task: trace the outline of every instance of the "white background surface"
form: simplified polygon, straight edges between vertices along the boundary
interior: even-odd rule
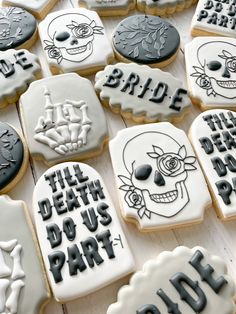
[[[236,281],[236,221],[226,222],[221,222],[216,216],[214,209],[212,208],[205,213],[204,223],[190,227],[177,229],[170,231],[155,232],[143,234],[138,231],[135,225],[126,223],[121,219],[119,208],[114,178],[109,155],[107,147],[101,156],[93,159],[86,160],[86,162],[97,170],[102,176],[114,203],[117,209],[125,232],[135,257],[137,270],[141,268],[143,263],[149,259],[155,257],[163,250],[172,250],[178,245],[185,245],[191,247],[198,245],[206,247],[211,253],[220,255],[224,259],[228,266],[229,272]],[[88,296],[66,304],[62,306],[54,301],[50,302],[45,309],[45,314],[105,314],[109,304],[115,302],[118,289],[123,285],[128,283],[129,277],[126,277],[103,289]],[[181,48],[177,58],[172,64],[163,70],[170,72],[183,81],[186,87],[186,81],[184,61],[184,44],[191,40],[190,31],[190,24],[195,8],[193,7],[169,18],[169,21],[179,30],[181,37]],[[30,163],[26,174],[19,184],[9,193],[12,198],[23,200],[27,203],[29,209],[32,210],[32,194],[35,183],[39,177],[47,168],[42,162],[36,162],[30,159]],[[110,138],[114,137],[118,130],[131,126],[133,123],[129,121],[125,121],[117,115],[110,112],[105,109],[109,127]],[[11,105],[0,111],[1,120],[9,123],[20,129],[21,127],[17,106]],[[43,55],[42,47],[39,42],[30,50],[39,56],[42,64],[44,77],[51,75]],[[199,112],[197,108],[193,106],[190,113],[182,123],[177,125],[187,132],[192,121]],[[110,37],[113,30],[121,18],[103,18],[106,30]],[[53,10],[76,7],[77,5],[77,0],[61,0]],[[197,192],[197,186],[193,186],[192,188]]]

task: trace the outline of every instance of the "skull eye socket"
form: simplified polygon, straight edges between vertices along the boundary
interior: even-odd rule
[[[208,63],[207,64],[208,69],[212,71],[216,71],[220,69],[222,65],[219,61],[211,61]]]
[[[67,40],[70,36],[70,34],[69,33],[65,31],[66,32],[61,32],[56,34],[55,38],[56,40],[61,42]]]
[[[233,58],[228,58],[226,62],[226,65],[229,71],[234,72],[236,72],[236,57],[231,57]]]
[[[73,35],[79,38],[85,38],[90,36],[93,35],[93,29],[90,25],[83,23],[81,24],[77,25],[79,26],[74,27],[72,31]]]
[[[146,180],[150,175],[152,171],[152,167],[150,165],[146,164],[139,166],[135,169],[134,175],[135,173],[135,178],[138,180]]]

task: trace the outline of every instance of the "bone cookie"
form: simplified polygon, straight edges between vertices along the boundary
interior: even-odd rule
[[[33,196],[33,207],[37,233],[48,276],[54,296],[58,302],[69,301],[88,294],[126,275],[134,269],[133,259],[124,234],[122,230],[114,207],[101,177],[95,170],[86,164],[69,162],[60,164],[51,168],[44,173],[36,184]]]
[[[113,53],[111,45],[106,35],[104,27],[97,13],[83,8],[74,9],[58,11],[50,14],[39,24],[39,32],[43,48],[46,54],[47,60],[53,73],[64,73],[74,71],[82,75],[86,75],[94,73],[101,69],[113,59]]]
[[[166,120],[176,121],[181,119],[189,109],[191,104],[187,91],[183,86],[182,82],[171,75],[158,69],[153,69],[147,66],[141,66],[134,63],[129,64],[121,63],[114,65],[109,65],[102,71],[98,73],[95,78],[95,88],[99,94],[101,100],[104,105],[109,107],[114,113],[119,113],[126,118],[130,118],[137,122],[152,122]]]
[[[13,201],[7,196],[0,196],[1,219],[0,222],[0,313],[23,314],[39,314],[45,305],[49,300],[50,294],[49,289],[44,272],[35,234],[33,232],[33,227],[28,213],[23,202],[19,201]]]
[[[21,94],[25,92],[28,87],[29,83],[41,77],[41,67],[37,56],[24,49],[18,50],[10,49],[3,52],[0,51],[0,108],[12,103],[15,103],[19,98]]]
[[[219,109],[210,110],[198,116],[194,121],[191,127],[189,135],[203,170],[211,192],[215,206],[220,217],[225,220],[236,217],[236,179],[235,175],[236,169],[236,156],[235,158],[236,141],[235,137],[236,133],[236,114],[231,111]]]
[[[19,49],[22,48],[29,49],[35,42],[37,38],[37,24],[35,18],[30,13],[25,10],[21,8],[15,7],[0,7],[0,17],[1,21],[0,26],[0,50],[4,51],[11,48],[15,48]]]
[[[133,127],[120,131],[116,137],[110,143],[110,150],[122,212],[122,214],[125,220],[136,223],[141,231],[147,231],[170,228],[202,221],[204,213],[204,209],[211,205],[211,201],[208,189],[192,148],[185,133],[167,122],[162,123],[138,126]],[[199,189],[197,194],[194,186]]]
[[[200,106],[203,110],[214,108],[218,108],[235,109],[236,93],[236,39],[219,37],[198,37],[188,44],[185,47],[186,69],[190,95],[194,103]]]
[[[129,284],[121,288],[118,294],[118,300],[108,308],[107,314],[131,313],[144,314],[159,314],[163,313],[188,314],[194,314],[198,313],[207,314],[214,314],[219,312],[220,307],[220,314],[234,314],[236,309],[233,299],[235,292],[235,285],[232,278],[227,273],[227,268],[225,263],[220,257],[212,255],[205,249],[201,247],[195,247],[191,249],[184,247],[177,247],[173,252],[166,251],[162,252],[158,257],[145,263],[142,270],[134,274],[131,279]]]
[[[28,163],[28,152],[26,144],[23,138],[13,127],[6,123],[0,122],[0,193],[2,194],[7,192],[13,188],[22,178],[26,170]]]
[[[100,16],[118,16],[127,15],[130,11],[134,9],[136,5],[136,1],[134,0],[79,0],[79,3],[80,7],[84,7],[91,10],[95,10]]]
[[[59,0],[32,0],[28,1],[20,0],[2,0],[2,4],[4,5],[8,5],[12,6],[17,5],[15,6],[20,7],[26,9],[33,14],[36,18],[43,19],[47,14],[53,7],[57,2]]]
[[[191,28],[191,32],[192,36],[208,36],[217,35],[231,37],[235,37],[235,29],[236,23],[235,10],[234,6],[235,4],[233,0],[226,1],[208,0],[199,0],[196,9],[195,13],[192,20]]]
[[[91,157],[101,153],[104,145],[107,141],[108,137],[106,120],[103,110],[90,81],[73,73],[46,78],[32,83],[26,93],[23,94],[20,99],[20,108],[23,125],[30,152],[35,159],[43,159],[47,164],[51,165],[62,161],[75,160],[79,160]]]
[[[173,25],[157,16],[143,15],[135,15],[126,18],[119,23],[113,34],[113,45],[117,59],[124,62],[129,62],[131,61],[142,64],[147,64],[151,66],[160,67],[166,66],[176,58],[180,44],[180,37],[178,32]]]

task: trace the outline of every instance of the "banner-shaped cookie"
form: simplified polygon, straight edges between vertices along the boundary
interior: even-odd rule
[[[236,115],[234,112],[220,109],[204,112],[196,118],[193,123],[190,130],[190,138],[199,161],[205,174],[216,208],[220,217],[224,220],[234,218],[236,217],[236,157],[235,153],[236,147]]]
[[[129,64],[119,63],[115,65],[109,65],[102,71],[97,73],[96,78],[95,89],[99,92],[101,101],[105,106],[109,106],[113,112],[118,113],[127,118],[131,118],[135,121],[140,122],[152,122],[166,120],[180,120],[189,108],[191,104],[188,94],[181,81],[171,75],[170,73],[164,72],[158,69],[153,69],[147,66],[141,66],[134,63]]]
[[[35,234],[32,233],[33,227],[28,213],[23,202],[19,201],[13,201],[6,195],[0,197],[0,207],[1,211],[0,228],[0,313],[23,314],[36,314],[41,313],[42,309],[48,301],[50,294],[43,267],[43,263],[39,255],[39,251]]]
[[[125,236],[122,230],[114,207],[101,177],[95,170],[86,164],[78,163],[63,163],[47,170],[37,183],[33,194],[33,206],[37,233],[48,276],[55,299],[61,302],[69,301],[88,294],[126,275],[133,270],[134,264]]]
[[[234,314],[236,309],[233,299],[235,292],[235,285],[232,278],[227,273],[227,268],[225,263],[220,257],[212,255],[205,249],[201,247],[196,247],[192,249],[184,247],[178,247],[172,252],[167,251],[163,252],[156,258],[145,263],[142,270],[134,274],[130,281],[129,285],[123,287],[119,290],[117,303],[112,304],[108,309],[107,314],[133,313],[140,314],[163,314],[167,313],[178,314],[214,314],[218,313],[223,314]]]
[[[122,130],[118,134],[110,143],[110,151],[123,215],[126,220],[136,223],[142,231],[149,231],[157,229],[171,228],[175,226],[186,225],[203,220],[204,211],[211,203],[210,197],[205,180],[190,143],[185,133],[167,122],[138,126]]]
[[[136,4],[136,0],[84,0],[79,0],[79,6],[87,8],[87,9],[96,11],[100,16],[105,16],[109,17],[114,16],[118,16],[127,15],[129,11],[134,9]]]

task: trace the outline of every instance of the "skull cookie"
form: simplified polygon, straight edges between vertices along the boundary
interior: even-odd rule
[[[39,30],[42,44],[47,55],[47,59],[53,73],[74,71],[83,75],[93,73],[102,68],[113,59],[113,52],[110,44],[106,36],[104,28],[101,21],[96,12],[95,12],[80,8],[80,9],[58,11],[48,15],[46,19],[39,24]]]
[[[110,149],[112,161],[116,177],[117,185],[120,194],[121,206],[123,210],[124,218],[132,222],[137,222],[140,229],[146,231],[168,228],[183,224],[185,225],[194,222],[201,221],[203,217],[204,209],[209,206],[211,202],[209,192],[193,151],[185,133],[169,123],[163,123],[153,124],[133,127],[119,132],[117,137],[110,142]],[[193,185],[199,187],[198,193],[192,190]]]

